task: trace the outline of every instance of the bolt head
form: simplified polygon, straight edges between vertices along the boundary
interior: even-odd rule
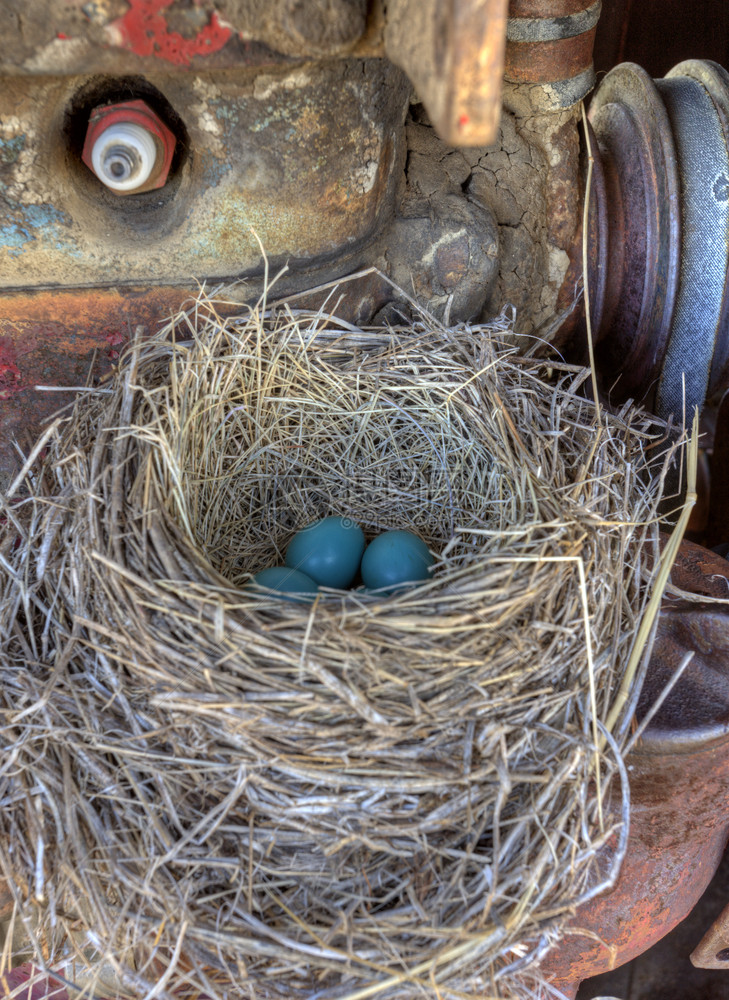
[[[110,190],[119,195],[128,195],[161,188],[167,181],[176,144],[176,137],[154,111],[142,100],[134,100],[97,107],[91,113],[82,153],[82,161]]]

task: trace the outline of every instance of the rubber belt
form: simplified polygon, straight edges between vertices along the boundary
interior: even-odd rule
[[[666,354],[657,390],[656,409],[659,416],[668,417],[671,413],[682,420],[686,407],[686,422],[690,424],[694,406],[701,408],[705,400],[720,317],[728,264],[729,203],[723,195],[729,173],[729,153],[720,120],[711,97],[700,83],[686,76],[655,81],[663,100],[673,128],[681,188],[681,252],[679,284]]]

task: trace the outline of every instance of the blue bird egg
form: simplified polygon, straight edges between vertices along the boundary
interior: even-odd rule
[[[381,534],[374,538],[367,547],[361,560],[361,574],[363,582],[368,589],[376,589],[385,588],[389,591],[394,590],[407,583],[419,583],[428,579],[434,559],[425,543],[414,533],[403,530],[393,530]]]
[[[285,559],[286,565],[308,575],[321,586],[343,589],[349,586],[356,576],[365,547],[365,539],[361,528],[349,518],[331,516],[313,523],[297,533],[290,542]]]
[[[302,596],[286,598],[298,603],[309,602],[318,591],[317,583],[307,575],[294,569],[284,566],[274,566],[261,570],[253,576],[251,582],[259,586],[288,595],[300,595]]]

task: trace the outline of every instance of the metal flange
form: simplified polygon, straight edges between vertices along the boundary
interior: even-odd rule
[[[653,80],[636,65],[624,64],[611,71],[598,89],[589,111],[601,169],[596,175],[597,193],[607,206],[605,214],[593,213],[593,226],[606,225],[607,258],[592,262],[592,270],[606,270],[603,313],[594,318],[599,340],[598,361],[608,382],[619,377],[616,395],[648,398],[658,415],[680,419],[729,384],[729,74],[718,65],[704,61],[687,61],[676,66],[663,80]],[[598,243],[592,233],[590,247]]]

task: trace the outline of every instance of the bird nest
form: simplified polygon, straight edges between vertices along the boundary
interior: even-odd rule
[[[636,408],[600,414],[584,390],[589,371],[522,357],[508,344],[509,322],[449,329],[423,318],[407,329],[356,330],[322,315],[249,308],[223,320],[215,303],[201,298],[151,340],[134,343],[109,383],[89,392],[48,430],[6,499],[1,539],[0,698],[5,759],[0,774],[0,863],[34,942],[36,960],[59,969],[112,968],[119,995],[287,998],[516,996],[575,905],[611,884],[624,846],[627,793],[622,757],[636,691],[637,636],[656,559],[663,458],[655,459],[655,426]],[[358,521],[368,539],[384,529],[407,528],[423,538],[437,559],[429,581],[391,595],[322,589],[309,605],[279,598],[247,583],[257,570],[280,561],[295,530],[332,513]]]

